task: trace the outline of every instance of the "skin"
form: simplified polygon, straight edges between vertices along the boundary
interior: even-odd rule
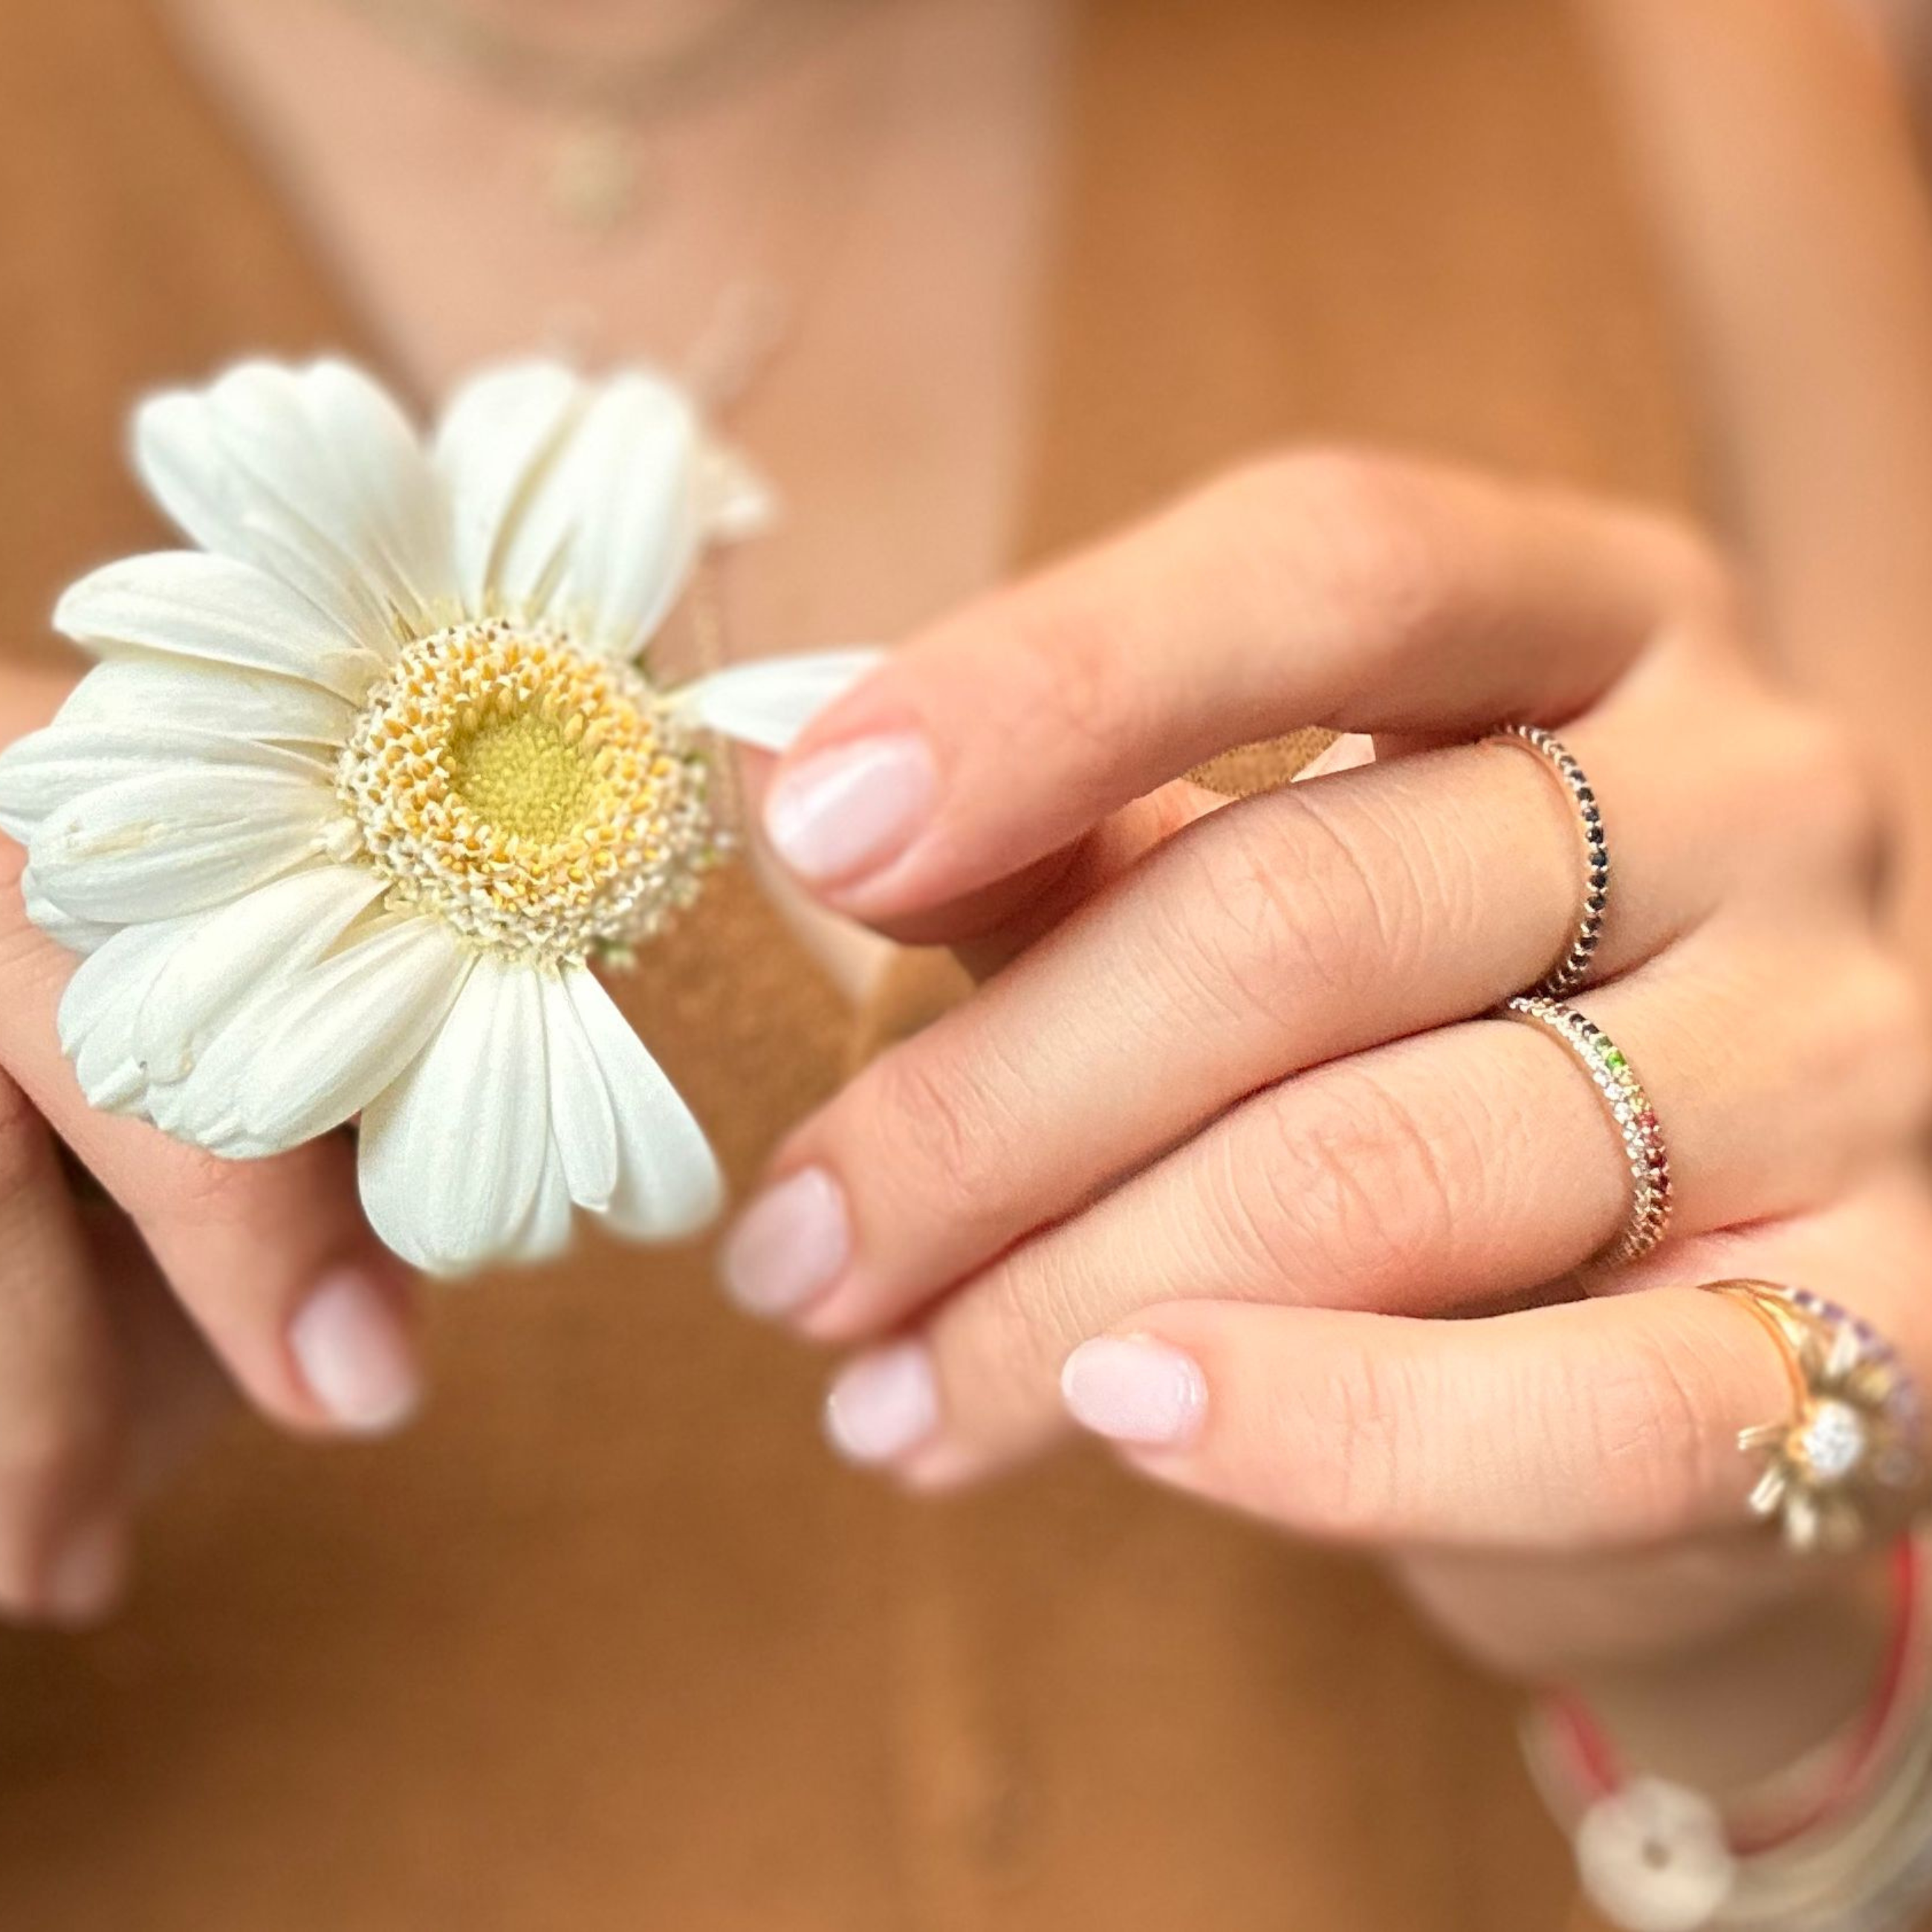
[[[127,1580],[132,1516],[140,1494],[165,1478],[238,1390],[268,1418],[302,1433],[356,1432],[358,1418],[334,1414],[306,1378],[292,1339],[304,1308],[322,1290],[355,1298],[400,1355],[410,1348],[411,1293],[406,1275],[363,1222],[347,1142],[338,1136],[260,1163],[227,1163],[172,1142],[148,1126],[97,1113],[86,1103],[56,1042],[55,1010],[75,962],[28,922],[17,884],[24,854],[0,840],[0,978],[7,993],[0,1032],[0,1298],[9,1344],[0,1357],[0,1610],[25,1621],[90,1623],[112,1606]],[[64,682],[14,670],[0,686],[0,734],[10,740],[50,717]],[[62,1145],[98,1186],[76,1192],[62,1165]]]
[[[1712,6],[1707,37],[1661,5],[1610,8],[1610,59],[1639,103],[1716,387],[1743,514],[1725,550],[1640,515],[1351,451],[1273,456],[1090,555],[938,627],[810,739],[782,772],[880,729],[926,736],[943,781],[932,830],[892,865],[802,886],[830,908],[898,937],[952,943],[988,983],[975,1004],[882,1063],[787,1144],[776,1174],[823,1164],[852,1196],[856,1259],[798,1324],[842,1346],[910,1334],[934,1351],[944,1420],[896,1473],[921,1486],[973,1480],[1064,1432],[1055,1380],[1070,1347],[1101,1332],[1156,1340],[1197,1364],[1206,1399],[1185,1442],[1123,1448],[1136,1472],[1305,1533],[1383,1549],[1432,1616],[1493,1669],[1580,1679],[1647,1757],[1725,1784],[1786,1761],[1857,1702],[1878,1621],[1868,1570],[1795,1571],[1737,1528],[1742,1481],[1729,1433],[1778,1409],[1783,1382],[1760,1337],[1691,1283],[1741,1271],[1804,1280],[1862,1307],[1928,1370],[1925,1189],[1901,1151],[1924,1107],[1924,1058],[1910,990],[1872,914],[1880,776],[1915,782],[1918,708],[1896,700],[1931,605],[1901,514],[1932,458],[1897,395],[1925,376],[1924,267],[1895,114],[1870,129],[1873,65],[1812,6],[1780,12],[1779,113],[1711,112],[1768,9]],[[0,1284],[14,1340],[0,1390],[0,1605],[21,1616],[85,1618],[119,1587],[130,1505],[234,1383],[292,1427],[341,1427],[304,1381],[289,1336],[316,1283],[352,1273],[406,1348],[406,1292],[362,1228],[338,1144],[236,1171],[86,1111],[49,1042],[64,962],[24,926],[9,872],[0,928],[9,999],[0,1045]],[[1519,753],[1459,742],[1503,715],[1560,723],[1607,802],[1618,892],[1595,1010],[1648,1075],[1673,1136],[1686,1238],[1605,1296],[1572,1273],[1616,1224],[1620,1175],[1582,1078],[1546,1041],[1473,1018],[1560,951],[1576,896],[1574,836],[1546,776]],[[1767,126],[1843,190],[1809,241],[1892,265],[1802,346],[1807,369],[1886,370],[1890,406],[1806,420],[1788,340],[1734,356],[1768,328],[1762,266],[1726,248],[1740,195],[1777,197]],[[1220,746],[1316,718],[1378,735],[1379,764],[1226,811],[1174,776]],[[1867,729],[1874,754],[1774,690],[1757,666],[1778,656]],[[0,695],[0,732],[28,729],[56,694],[15,674]],[[92,1168],[116,1208],[76,1204],[53,1154],[58,1136]],[[1846,438],[1832,471],[1870,479],[1868,498],[1804,469],[1820,432]],[[974,1214],[957,1214],[958,1161],[972,1161]],[[1766,1696],[1802,1673],[1816,1696]],[[1603,1442],[1631,1444],[1605,1479]]]
[[[1778,1359],[1728,1304],[1693,1294],[1607,1294],[1634,1280],[1575,1278],[1618,1229],[1628,1181],[1593,1092],[1568,1057],[1537,1034],[1480,1017],[1562,952],[1580,893],[1574,820],[1546,773],[1511,747],[1455,742],[1217,808],[1184,791],[1162,815],[1189,821],[1136,854],[1132,828],[1108,827],[1109,876],[1042,935],[1034,904],[1091,832],[1218,748],[1308,718],[1413,747],[1513,715],[1552,718],[1590,772],[1614,838],[1618,908],[1586,1006],[1626,1048],[1672,1130],[1680,1246],[1635,1279],[1687,1286],[1774,1259],[1778,1232],[1843,1201],[1916,1130],[1929,1090],[1915,991],[1872,917],[1877,822],[1860,764],[1834,730],[1760,676],[1741,633],[1738,586],[1692,534],[1647,517],[1360,452],[1321,451],[1268,460],[918,640],[810,731],[776,775],[766,817],[868,740],[916,739],[938,772],[929,815],[900,850],[816,888],[827,904],[893,932],[968,942],[988,983],[976,999],[883,1057],[788,1140],[773,1180],[816,1172],[843,1203],[850,1257],[792,1316],[818,1340],[916,1346],[938,1386],[936,1425],[880,1460],[914,1487],[949,1486],[998,1472],[1066,1432],[1058,1377],[1070,1349],[1096,1334],[1154,1337],[1186,1353],[1205,1379],[1205,1422],[1185,1448],[1135,1459],[1152,1474],[1310,1534],[1377,1544],[1570,1550],[1649,1542],[1735,1523],[1747,1481],[1730,1438],[1781,1406]],[[1840,1262],[1824,1277],[1932,1367],[1912,1266],[1888,1290]],[[1923,1204],[1904,1187],[1881,1220],[1909,1257]],[[1502,1312],[1557,1282],[1566,1305]],[[1636,1445],[1599,1472],[1604,1443]]]

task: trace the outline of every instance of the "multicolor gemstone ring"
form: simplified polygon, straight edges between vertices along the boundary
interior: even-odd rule
[[[1586,869],[1583,899],[1576,928],[1565,952],[1547,975],[1529,991],[1548,1000],[1560,999],[1582,985],[1600,941],[1608,905],[1610,872],[1609,856],[1600,806],[1581,766],[1558,739],[1540,727],[1516,722],[1493,733],[1486,742],[1520,746],[1540,759],[1564,788],[1576,812]]]
[[[1626,1057],[1595,1024],[1574,1008],[1539,994],[1512,998],[1496,1010],[1497,1016],[1536,1026],[1562,1044],[1579,1062],[1594,1085],[1622,1142],[1630,1179],[1631,1204],[1624,1226],[1598,1259],[1618,1265],[1638,1259],[1658,1245],[1664,1236],[1672,1210],[1672,1190],[1668,1154],[1660,1122],[1648,1095]]]
[[[1743,1430],[1738,1438],[1740,1450],[1762,1462],[1762,1472],[1749,1501],[1754,1515],[1778,1522],[1788,1544],[1796,1551],[1840,1551],[1856,1547],[1879,1531],[1897,1528],[1921,1495],[1926,1475],[1924,1415],[1917,1387],[1890,1345],[1865,1322],[1845,1308],[1808,1290],[1756,1280],[1707,1283],[1707,1290],[1732,1300],[1750,1312],[1779,1348],[1791,1385],[1793,1409],[1787,1418]]]

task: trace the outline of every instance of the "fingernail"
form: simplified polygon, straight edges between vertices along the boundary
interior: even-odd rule
[[[77,1628],[99,1622],[119,1599],[125,1580],[128,1558],[126,1532],[118,1520],[106,1520],[83,1526],[56,1552],[48,1570],[43,1590],[43,1609],[50,1622]]]
[[[738,1306],[754,1314],[775,1317],[797,1311],[830,1287],[847,1265],[850,1253],[849,1226],[842,1190],[826,1169],[810,1166],[771,1187],[751,1202],[725,1240],[719,1262],[726,1292]]]
[[[290,1345],[311,1394],[338,1424],[356,1433],[380,1435],[406,1422],[419,1404],[421,1386],[413,1344],[397,1311],[373,1280],[357,1269],[344,1269],[325,1279],[298,1312],[290,1328]]]
[[[909,734],[857,740],[818,754],[784,774],[773,785],[764,805],[764,828],[774,848],[794,871],[811,881],[831,881],[875,869],[907,847],[929,815],[937,788],[937,768],[924,739]]]
[[[883,1348],[853,1362],[835,1381],[826,1400],[824,1418],[826,1435],[835,1449],[847,1460],[862,1465],[875,1465],[893,1460],[924,1440],[936,1428],[939,1414],[938,1390],[928,1352],[921,1343],[908,1341]]]
[[[1198,1434],[1204,1416],[1208,1391],[1201,1370],[1192,1357],[1164,1343],[1144,1338],[1105,1336],[1090,1340],[1074,1351],[1064,1366],[1060,1382],[1064,1398],[1072,1418],[1084,1426],[1111,1440],[1144,1445],[1174,1446],[1189,1442]]]

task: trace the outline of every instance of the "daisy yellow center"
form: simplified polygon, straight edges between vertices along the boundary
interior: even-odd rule
[[[491,717],[472,730],[458,731],[452,739],[448,760],[452,790],[480,819],[525,840],[546,843],[566,837],[578,822],[596,776],[581,750],[581,737],[573,742],[554,718],[540,712],[525,712],[509,718]]]
[[[579,652],[560,632],[491,620],[460,625],[411,644],[368,697],[338,766],[338,790],[351,818],[350,844],[390,880],[392,900],[438,914],[473,940],[512,953],[572,961],[647,938],[695,895],[699,876],[717,854],[706,764],[687,728],[637,670]]]

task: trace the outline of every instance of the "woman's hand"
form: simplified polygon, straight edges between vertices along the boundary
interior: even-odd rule
[[[268,1415],[298,1430],[358,1432],[393,1426],[414,1402],[416,1376],[405,1279],[367,1229],[357,1203],[350,1149],[338,1137],[259,1163],[229,1164],[171,1142],[151,1127],[89,1108],[59,1046],[55,1012],[74,961],[28,923],[20,896],[20,850],[0,839],[0,1614],[66,1623],[90,1621],[111,1605],[127,1570],[130,1516],[136,1493],[170,1465],[224,1405],[230,1379]],[[65,693],[57,682],[15,670],[0,676],[0,742],[43,723]],[[92,1179],[76,1186],[62,1146]]]
[[[765,818],[778,851],[827,904],[898,935],[952,943],[996,972],[971,1001],[884,1055],[788,1140],[725,1255],[736,1298],[823,1341],[868,1345],[833,1385],[830,1426],[844,1453],[923,1487],[968,1481],[1052,1441],[1072,1412],[1152,1474],[1309,1533],[1399,1547],[1604,1550],[1745,1521],[1738,1428],[1784,1412],[1780,1363],[1748,1313],[1688,1287],[1724,1273],[1790,1274],[1859,1309],[1932,1370],[1919,1184],[1900,1178],[1838,1240],[1804,1233],[1899,1151],[1925,1112],[1928,1064],[1912,986],[1874,929],[1876,814],[1866,777],[1837,734],[1762,680],[1730,582],[1700,542],[1651,518],[1374,457],[1314,453],[1267,463],[916,641],[816,726],[775,774]],[[1468,741],[1505,718],[1558,729],[1601,800],[1615,877],[1606,936],[1579,1003],[1629,1055],[1661,1115],[1677,1185],[1672,1242],[1636,1273],[1575,1277],[1616,1234],[1630,1201],[1624,1154],[1588,1078],[1547,1035],[1484,1016],[1550,969],[1575,931],[1585,870],[1574,808],[1550,771],[1518,748]],[[1378,763],[1222,806],[1178,778],[1215,752],[1312,722],[1378,736]],[[1578,1300],[1574,1291],[1642,1286],[1672,1292]]]

